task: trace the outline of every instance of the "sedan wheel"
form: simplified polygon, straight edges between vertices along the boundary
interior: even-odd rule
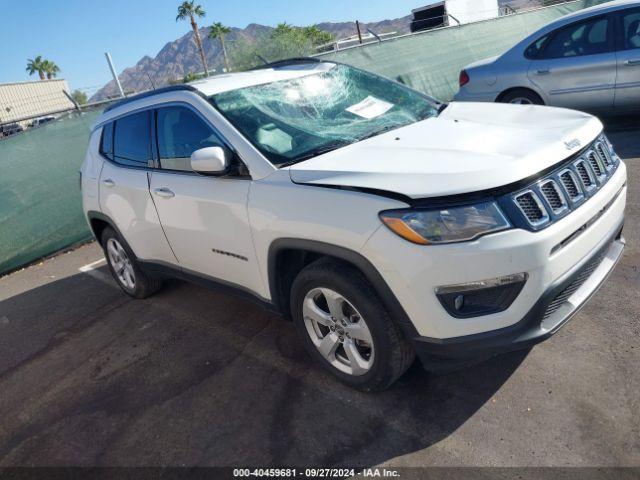
[[[513,99],[509,102],[512,104],[527,105],[532,105],[533,103],[530,99],[523,97],[518,97]]]
[[[364,318],[348,300],[333,290],[326,288],[315,288],[307,293],[303,302],[303,317],[307,332],[312,342],[327,362],[339,370],[349,375],[358,376],[366,374],[373,365],[375,352],[371,333]]]
[[[120,243],[116,238],[109,238],[107,242],[107,248],[106,248],[109,260],[119,282],[123,286],[132,291],[135,290],[135,272],[132,264],[126,252]]]

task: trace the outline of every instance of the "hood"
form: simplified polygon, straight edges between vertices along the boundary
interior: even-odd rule
[[[439,116],[406,126],[293,165],[289,170],[292,181],[304,184],[355,187],[392,192],[413,198],[437,197],[481,191],[507,185],[527,178],[569,157],[593,141],[602,130],[602,125],[598,119],[590,115],[570,110],[547,107],[482,103],[451,103]]]

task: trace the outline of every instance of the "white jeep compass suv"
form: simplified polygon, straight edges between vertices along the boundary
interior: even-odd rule
[[[187,85],[173,86],[128,98],[106,109],[94,127],[82,172],[83,206],[94,235],[103,246],[112,275],[127,294],[140,299],[157,291],[165,277],[176,277],[238,291],[293,320],[311,354],[338,378],[362,390],[383,390],[403,374],[417,355],[428,370],[445,371],[501,353],[530,346],[551,336],[573,316],[612,271],[624,248],[622,230],[626,197],[626,168],[603,134],[601,122],[593,116],[565,109],[499,104],[441,103],[405,86],[349,66],[310,59],[292,59],[249,72],[221,75]]]

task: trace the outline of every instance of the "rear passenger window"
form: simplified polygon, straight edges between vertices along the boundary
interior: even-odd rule
[[[101,142],[100,149],[100,153],[104,156],[112,160],[113,160],[113,123],[109,123],[103,126]]]
[[[224,146],[224,144],[209,125],[204,122],[196,113],[185,107],[168,107],[157,110],[157,131],[160,162],[160,167],[165,170],[192,171],[190,161],[191,154],[198,149],[215,146]]]
[[[539,57],[547,59],[572,57],[605,53],[610,51],[608,36],[609,23],[607,18],[598,18],[587,21],[573,24],[563,28],[555,32],[550,40],[546,44]]]
[[[624,39],[623,50],[640,49],[640,10],[634,10],[624,13],[623,14],[623,37]]]
[[[150,120],[150,111],[145,111],[126,116],[115,121],[115,125],[113,135],[113,160],[117,163],[129,166],[146,167],[151,159]]]

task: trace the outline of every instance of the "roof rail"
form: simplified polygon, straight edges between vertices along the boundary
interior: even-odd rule
[[[132,97],[127,97],[110,105],[104,109],[103,114],[116,108],[134,101],[160,94],[168,92],[177,91],[186,91],[199,92],[196,88],[190,85],[184,84],[174,85],[152,90],[131,96]]]
[[[314,57],[295,57],[287,59],[281,60],[268,63],[254,67],[250,70],[257,70],[269,68],[273,68],[299,64],[310,63],[320,63],[324,62],[324,61]]]

